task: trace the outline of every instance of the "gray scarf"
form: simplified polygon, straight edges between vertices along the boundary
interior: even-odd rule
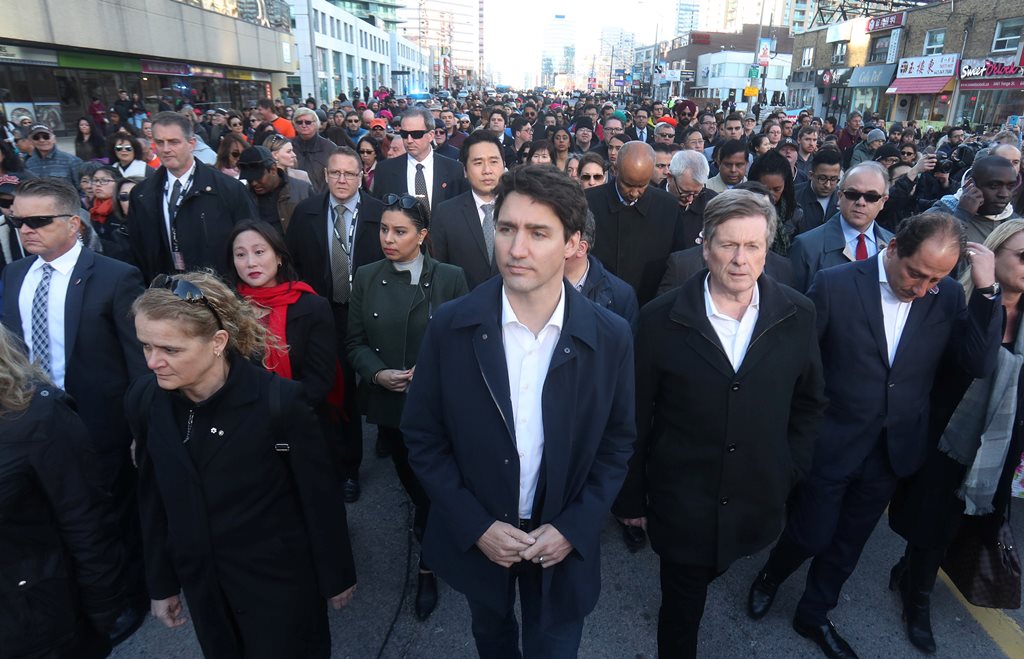
[[[1012,435],[1016,409],[1018,382],[1024,359],[1024,331],[1018,330],[1012,353],[1005,349],[999,349],[996,369],[991,377],[974,380],[958,405],[939,441],[939,449],[957,462],[971,467],[957,493],[965,502],[965,515],[983,515],[993,511],[992,501],[1002,473]]]

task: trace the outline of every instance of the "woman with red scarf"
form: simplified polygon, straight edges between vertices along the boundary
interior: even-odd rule
[[[267,368],[282,377],[303,383],[309,401],[318,412],[326,426],[336,420],[341,401],[341,381],[337,358],[333,318],[329,303],[304,282],[299,281],[283,238],[278,230],[263,221],[245,220],[236,225],[230,237],[231,255],[234,265],[233,282],[239,293],[250,301],[261,315],[261,321],[277,339],[281,349],[273,349],[265,361]],[[332,449],[337,457],[339,448],[332,442]],[[331,438],[338,436],[335,431],[324,435]]]

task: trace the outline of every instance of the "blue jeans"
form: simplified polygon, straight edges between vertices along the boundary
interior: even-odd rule
[[[529,562],[522,562],[514,565],[509,571],[510,586],[508,590],[509,594],[504,611],[500,613],[467,597],[472,617],[472,630],[479,655],[483,659],[521,659],[525,656],[531,659],[568,659],[577,657],[584,619],[542,626],[540,618],[541,580],[542,567]],[[516,581],[518,581],[523,620],[522,639],[522,654],[519,649],[519,627],[515,614]]]

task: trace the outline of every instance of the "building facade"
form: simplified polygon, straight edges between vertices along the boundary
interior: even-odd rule
[[[719,51],[698,56],[696,78],[690,93],[693,97],[725,100],[736,105],[737,110],[744,110],[753,105],[754,97],[744,96],[744,90],[749,87],[755,87],[761,91],[768,102],[782,98],[787,90],[787,81],[790,74],[791,54],[778,54],[771,59],[766,72],[766,76],[753,85],[751,82],[750,71],[755,53],[751,51]]]

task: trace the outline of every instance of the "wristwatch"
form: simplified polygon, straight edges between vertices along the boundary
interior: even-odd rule
[[[994,282],[993,284],[987,287],[981,288],[977,288],[976,290],[983,295],[992,296],[999,295],[1001,288],[998,282]]]

